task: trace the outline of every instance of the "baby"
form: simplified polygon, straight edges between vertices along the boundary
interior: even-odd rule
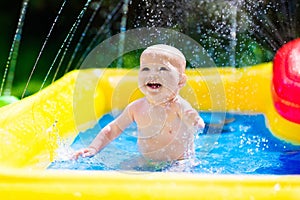
[[[165,161],[170,162],[189,158],[194,155],[194,133],[199,129],[203,129],[205,125],[203,120],[195,109],[185,100],[179,95],[179,91],[185,84],[187,79],[185,72],[186,61],[184,55],[177,49],[172,46],[161,44],[151,46],[144,50],[140,58],[140,66],[138,78],[138,84],[139,88],[145,97],[130,103],[118,117],[102,129],[89,146],[74,153],[73,158],[76,159],[80,156],[85,157],[89,157],[94,155],[105,147],[109,143],[120,135],[132,122],[136,122],[138,130],[138,138],[137,142],[139,150],[143,157],[147,160],[156,162]]]

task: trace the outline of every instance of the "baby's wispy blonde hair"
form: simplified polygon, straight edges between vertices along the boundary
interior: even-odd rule
[[[168,60],[172,66],[174,66],[179,72],[179,73],[183,74],[185,70],[186,65],[186,61],[185,57],[181,51],[174,47],[169,45],[161,44],[156,44],[158,45],[154,45],[150,46],[144,50],[141,56],[141,61],[145,56],[149,56],[148,55],[161,57],[164,59]]]

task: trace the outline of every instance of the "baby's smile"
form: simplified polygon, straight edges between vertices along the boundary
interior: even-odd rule
[[[149,81],[151,82],[147,82],[146,85],[148,88],[155,90],[155,89],[159,89],[162,85],[161,83],[154,81]]]

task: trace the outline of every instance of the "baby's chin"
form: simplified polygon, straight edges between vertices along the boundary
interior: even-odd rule
[[[160,88],[156,90],[150,90],[145,87],[140,87],[141,92],[145,95],[146,99],[151,103],[158,105],[158,104],[162,104],[164,103],[173,101],[177,96],[178,94],[174,92],[170,93],[169,90],[164,90],[163,87]]]

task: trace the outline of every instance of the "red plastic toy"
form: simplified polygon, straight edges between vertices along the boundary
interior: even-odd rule
[[[277,52],[274,58],[273,65],[272,93],[273,98],[275,107],[278,113],[286,119],[293,122],[300,124],[300,38],[291,41],[282,46]]]

